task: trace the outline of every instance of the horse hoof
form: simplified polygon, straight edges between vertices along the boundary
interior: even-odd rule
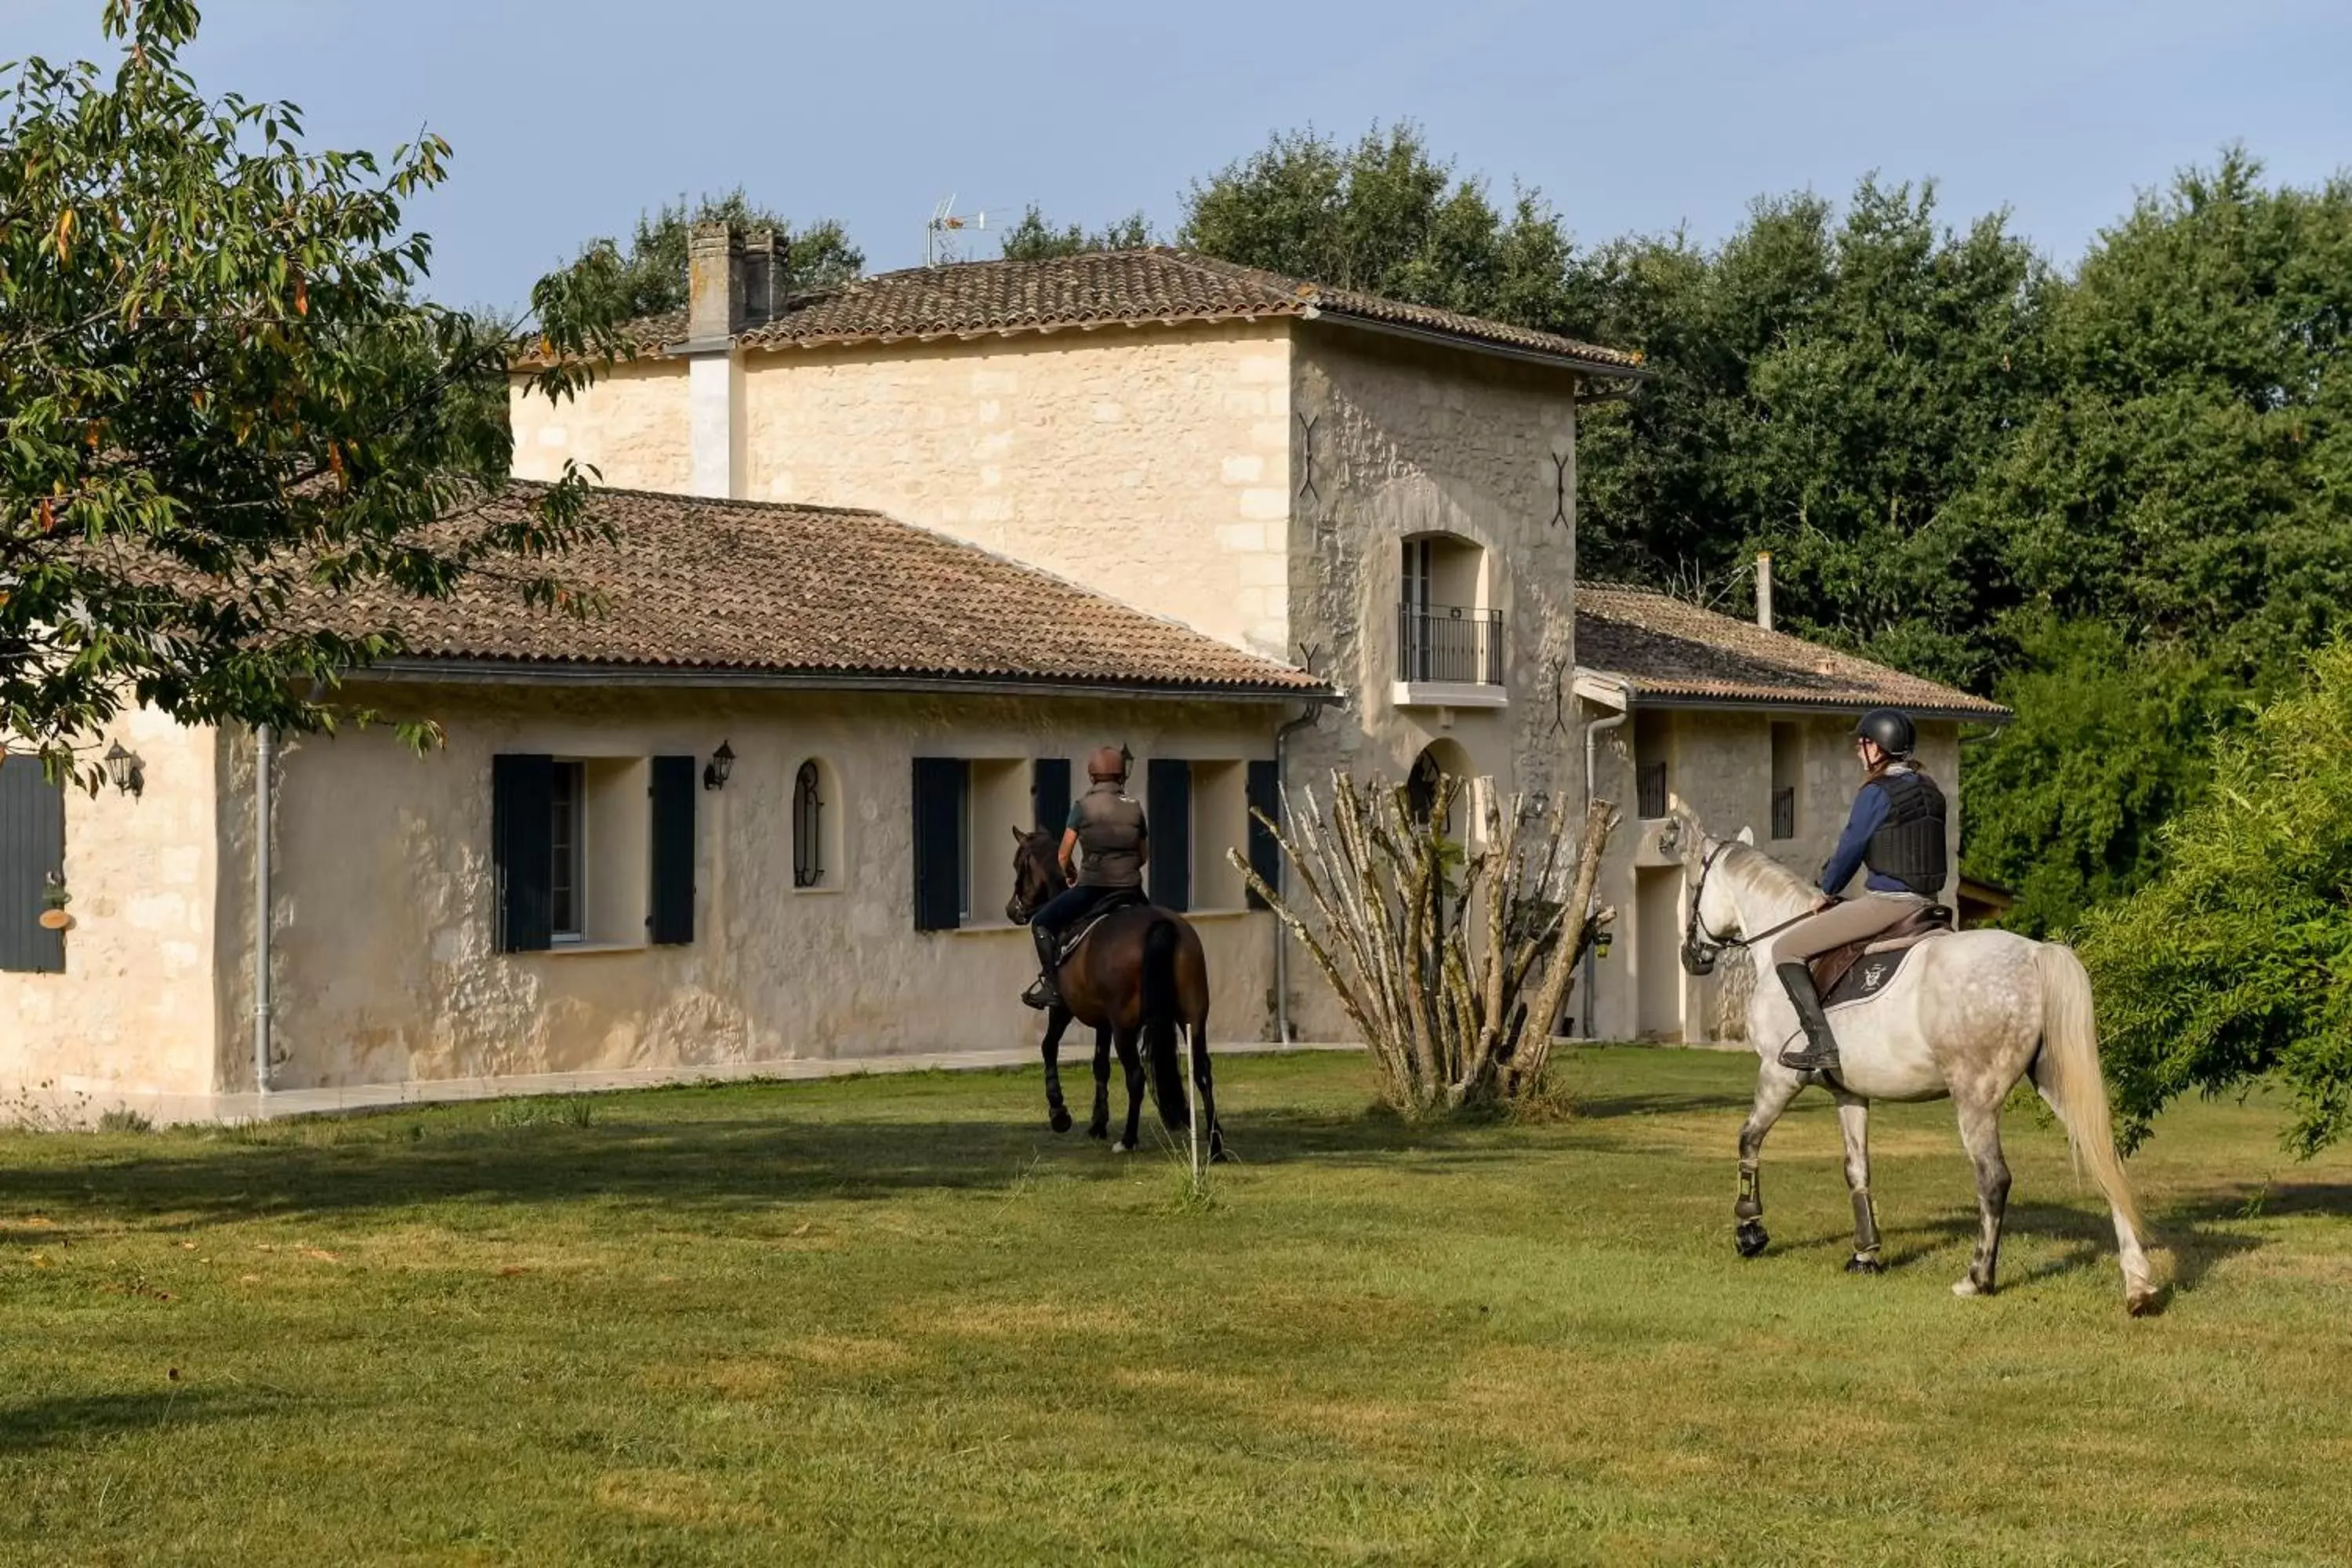
[[[1108,1133],[1107,1126],[1101,1123],[1093,1123],[1087,1128],[1087,1134],[1089,1138],[1100,1141],[1108,1139]]]
[[[1850,1274],[1864,1276],[1876,1276],[1884,1273],[1885,1268],[1877,1257],[1856,1254],[1849,1258],[1844,1270]]]
[[[1739,1256],[1744,1258],[1753,1258],[1765,1251],[1769,1244],[1769,1235],[1759,1222],[1750,1221],[1739,1225],[1735,1235],[1735,1245]]]
[[[1122,1140],[1113,1144],[1111,1152],[1120,1154],[1129,1154],[1135,1152],[1135,1145]]]
[[[1057,1133],[1066,1133],[1073,1125],[1073,1119],[1066,1110],[1055,1107],[1051,1113],[1049,1121],[1052,1131]]]
[[[1965,1278],[1952,1285],[1953,1295],[1963,1299],[1991,1296],[1994,1292],[1989,1288],[1982,1287],[1972,1278]]]
[[[2150,1315],[2161,1306],[2162,1291],[2156,1289],[2127,1292],[2126,1303],[2127,1314],[2135,1318]]]

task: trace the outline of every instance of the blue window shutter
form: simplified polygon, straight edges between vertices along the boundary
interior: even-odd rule
[[[693,941],[696,892],[695,874],[698,845],[696,799],[698,758],[690,755],[668,755],[651,758],[651,891],[648,927],[649,940],[656,945],[688,944]]]
[[[1034,761],[1033,767],[1033,792],[1036,829],[1053,832],[1057,841],[1066,825],[1072,802],[1072,767],[1067,758],[1041,758]]]
[[[961,924],[962,836],[967,769],[961,758],[919,757],[913,758],[913,906],[915,929],[921,931],[954,930]]]
[[[1245,786],[1247,808],[1253,813],[1247,824],[1247,854],[1250,867],[1265,884],[1279,893],[1281,889],[1281,852],[1273,832],[1258,820],[1257,813],[1279,825],[1282,819],[1277,763],[1272,760],[1254,760],[1247,763]],[[1247,906],[1255,910],[1268,907],[1254,889],[1247,892]]]
[[[499,754],[492,757],[492,850],[496,908],[496,947],[502,952],[545,951],[551,943],[552,814],[553,759],[544,754]]]
[[[1190,910],[1191,902],[1192,771],[1189,761],[1154,758],[1148,763],[1146,809],[1150,857],[1148,869],[1151,902],[1177,912]]]
[[[50,877],[62,878],[64,857],[64,798],[62,783],[51,783],[38,759],[20,754],[0,762],[0,972],[63,973],[65,968],[64,933],[39,926]]]

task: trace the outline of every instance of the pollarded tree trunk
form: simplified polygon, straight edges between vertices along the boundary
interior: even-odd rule
[[[1237,851],[1228,857],[1316,961],[1367,1045],[1386,1100],[1412,1114],[1510,1102],[1542,1082],[1557,1022],[1573,989],[1575,966],[1612,911],[1594,908],[1600,861],[1617,816],[1609,802],[1592,801],[1572,836],[1566,796],[1514,795],[1506,805],[1484,789],[1484,835],[1468,848],[1444,835],[1462,781],[1446,777],[1425,817],[1412,810],[1402,786],[1360,786],[1347,773],[1334,773],[1329,816],[1309,791],[1285,800],[1282,824],[1259,817],[1279,843],[1302,899],[1287,901],[1255,873]]]

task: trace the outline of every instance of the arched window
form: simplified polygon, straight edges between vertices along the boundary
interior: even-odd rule
[[[805,889],[823,886],[826,871],[824,864],[822,816],[824,805],[820,784],[820,770],[814,759],[803,763],[795,777],[793,800],[793,887]]]

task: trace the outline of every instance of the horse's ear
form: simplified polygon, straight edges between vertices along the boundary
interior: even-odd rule
[[[1017,844],[1025,845],[1028,841],[1030,835],[1017,826],[1013,826],[1011,829],[1012,834]]]
[[[1738,842],[1753,847],[1755,841],[1755,836],[1751,826],[1743,826],[1737,836]]]

